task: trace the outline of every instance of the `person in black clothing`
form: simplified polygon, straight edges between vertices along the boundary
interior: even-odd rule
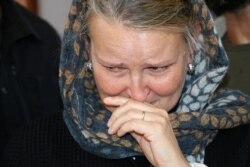
[[[0,24],[0,155],[9,138],[16,129],[26,124],[47,114],[60,111],[62,110],[62,106],[58,82],[58,68],[61,43],[60,38],[56,32],[48,23],[11,0],[0,0],[1,13]]]
[[[250,60],[250,32],[249,28],[250,24],[250,0],[240,0],[236,1],[232,0],[224,0],[223,2],[220,0],[211,0],[206,2],[210,9],[215,12],[219,16],[223,16],[225,19],[226,31],[222,38],[223,45],[227,53],[230,62],[229,67],[228,73],[225,77],[221,86],[233,89],[238,89],[250,95],[250,81],[249,77],[250,67],[248,63]]]
[[[16,133],[15,137],[11,142],[11,147],[8,147],[8,151],[5,153],[5,157],[0,162],[0,166],[5,167],[84,167],[149,167],[150,165],[148,161],[142,156],[133,156],[116,160],[104,158],[89,153],[83,150],[73,138],[63,120],[62,113],[56,113],[48,117],[32,123],[29,127],[26,127]],[[209,167],[248,167],[250,163],[250,146],[249,142],[250,134],[250,127],[248,123],[232,129],[222,130],[220,131],[214,140],[206,149],[205,159],[204,163]]]
[[[227,130],[234,133],[242,129],[248,131],[250,119],[250,97],[239,91],[217,89],[227,70],[228,61],[219,37],[213,27],[213,21],[205,2],[201,0],[178,1],[172,0],[138,0],[134,1],[124,0],[74,0],[72,4],[66,25],[60,62],[59,73],[60,88],[64,106],[63,113],[59,113],[35,122],[17,132],[8,145],[0,161],[0,165],[12,167],[31,166],[93,166],[97,167],[114,166],[128,166],[187,167],[204,167],[212,162],[214,157],[208,155],[217,151],[213,145],[220,144],[224,136],[228,137]],[[220,155],[212,165],[223,164],[224,158]],[[229,151],[222,147],[218,147],[222,151]],[[237,152],[233,146],[228,149]],[[239,166],[245,166],[245,161]],[[247,124],[245,129],[244,128],[242,124]],[[242,159],[246,160],[244,155]],[[249,136],[249,132],[245,135]]]

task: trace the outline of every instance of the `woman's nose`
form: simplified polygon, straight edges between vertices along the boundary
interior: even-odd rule
[[[131,80],[130,84],[128,86],[128,92],[127,92],[131,99],[132,98],[134,100],[142,102],[146,101],[146,100],[148,96],[150,91],[149,92],[149,88],[148,86],[142,79],[138,78],[133,78],[135,79]]]

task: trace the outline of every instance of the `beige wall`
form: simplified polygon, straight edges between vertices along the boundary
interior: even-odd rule
[[[50,23],[58,32],[61,37],[62,37],[64,28],[65,21],[68,14],[68,13],[72,0],[38,0],[38,7],[39,15]]]

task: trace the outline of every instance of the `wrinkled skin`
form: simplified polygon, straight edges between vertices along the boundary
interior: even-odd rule
[[[94,76],[98,91],[102,100],[106,106],[112,113],[112,115],[108,123],[109,133],[122,136],[129,132],[136,139],[145,155],[152,165],[165,167],[188,166],[188,164],[180,150],[169,120],[168,112],[175,106],[179,99],[184,83],[187,65],[190,61],[182,34],[178,33],[170,33],[166,31],[158,30],[140,30],[126,27],[120,23],[94,15],[89,19],[90,39],[88,46],[88,50],[93,67]]]

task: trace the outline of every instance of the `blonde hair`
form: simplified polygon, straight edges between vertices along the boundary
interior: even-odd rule
[[[195,33],[195,29],[192,8],[191,4],[184,0],[85,0],[85,10],[84,18],[82,26],[82,34],[88,34],[88,20],[92,14],[96,14],[104,18],[111,19],[115,21],[119,22],[128,27],[129,27],[141,30],[149,30],[156,29],[173,32],[182,33],[187,45],[188,52],[192,55],[193,52],[196,47],[197,41]]]

